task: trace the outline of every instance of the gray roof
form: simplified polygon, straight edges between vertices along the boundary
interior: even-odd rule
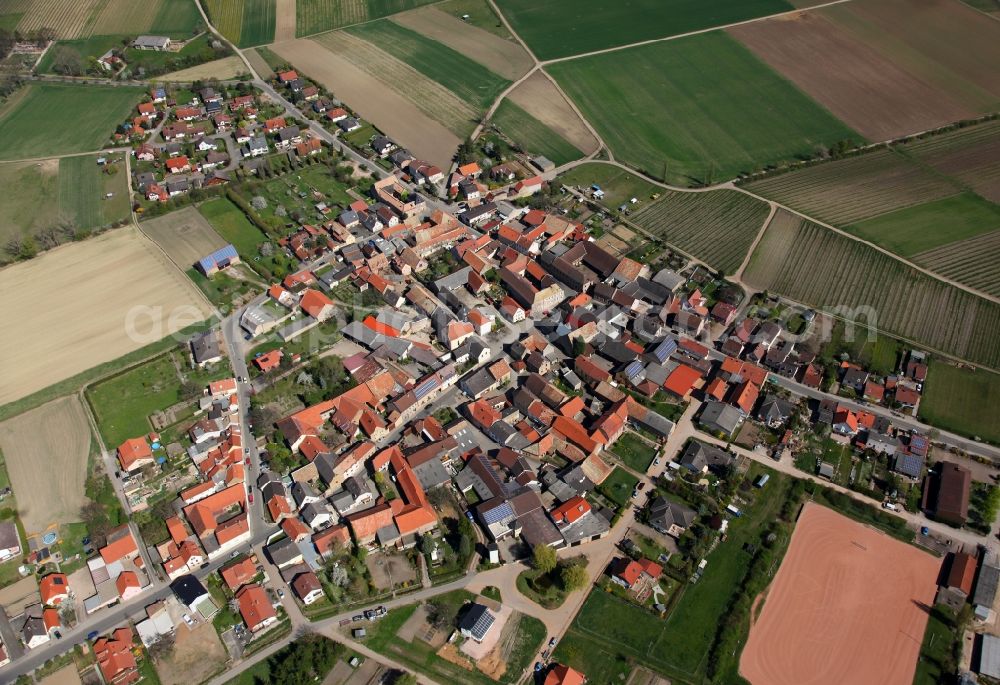
[[[785,421],[794,413],[795,407],[792,403],[774,394],[768,394],[765,397],[758,411],[758,417],[766,422],[779,421]]]
[[[914,455],[902,453],[895,454],[895,461],[893,467],[894,471],[912,478],[919,478],[922,473],[924,462],[921,457]]]
[[[495,618],[485,606],[474,602],[464,616],[459,626],[462,631],[470,632],[474,639],[481,641],[489,630],[495,621]]]
[[[706,403],[701,415],[700,423],[715,430],[718,430],[726,434],[731,434],[738,428],[742,421],[743,417],[741,412],[731,405],[714,401],[710,401]]]
[[[202,363],[207,360],[211,360],[219,358],[222,354],[217,330],[212,329],[196,336],[191,339],[191,345],[193,357],[197,363]]]
[[[697,515],[695,511],[689,507],[666,499],[659,495],[649,505],[649,521],[652,526],[663,531],[669,530],[671,526],[676,525],[682,528],[687,528],[692,524]]]
[[[301,556],[301,551],[294,541],[289,538],[283,538],[283,539],[271,544],[266,547],[267,554],[276,565],[281,566],[285,565]]]
[[[421,485],[425,490],[438,486],[450,480],[450,475],[439,459],[431,459],[413,468],[414,473]]]
[[[20,539],[15,524],[11,521],[0,522],[0,549],[11,549],[15,547],[20,548]]]
[[[691,470],[699,471],[706,467],[717,468],[730,465],[735,460],[728,452],[708,444],[693,439],[684,452],[680,460],[681,465]]]
[[[1000,679],[1000,638],[986,633],[981,636],[981,646],[979,662],[977,673],[993,678]]]
[[[973,596],[972,603],[977,606],[992,607],[1000,580],[1000,568],[987,564],[983,564],[980,569],[979,574]]]

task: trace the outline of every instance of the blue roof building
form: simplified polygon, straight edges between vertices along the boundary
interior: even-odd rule
[[[231,243],[215,251],[199,260],[197,264],[198,269],[206,276],[210,276],[222,269],[234,264],[238,264],[240,260],[239,256],[235,248]]]

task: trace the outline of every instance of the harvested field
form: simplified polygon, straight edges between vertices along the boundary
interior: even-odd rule
[[[990,20],[964,4],[950,0],[867,0],[863,2],[849,2],[816,10],[822,16],[843,27],[863,43],[874,47],[890,60],[929,83],[941,93],[946,93],[978,112],[990,112],[1000,108],[1000,70],[995,68],[1000,61],[1000,23]]]
[[[590,154],[598,149],[599,143],[554,84],[542,73],[535,73],[519,85],[508,95],[508,99],[543,124],[554,131],[572,145],[586,154]]]
[[[28,0],[6,11],[21,11],[23,15],[17,26],[18,31],[25,32],[45,27],[53,29],[58,38],[68,39],[88,35],[88,27],[96,14],[107,0]]]
[[[887,149],[813,166],[749,183],[744,187],[752,192],[776,201],[822,221],[836,225],[848,225],[876,215],[958,194],[961,189],[951,181],[929,171],[893,150]]]
[[[275,42],[287,40],[293,40],[296,36],[296,0],[276,0],[275,21],[275,27],[274,38]]]
[[[245,64],[237,55],[227,57],[185,69],[169,73],[159,77],[157,81],[191,82],[204,79],[214,79],[223,80],[234,79],[248,72]],[[268,75],[265,70],[264,75]]]
[[[343,45],[343,37],[367,46],[398,65],[399,71],[393,75],[404,84],[411,75],[420,83],[433,83],[415,71],[362,40],[340,33],[321,36],[317,41],[301,39],[272,46],[274,51],[319,82],[341,99],[349,103],[364,118],[411,150],[413,154],[446,169],[462,139],[390,84],[372,78],[371,74],[355,61],[350,49]],[[447,102],[434,103],[431,96],[425,107],[460,128],[471,130],[475,111],[443,88],[437,88],[445,93]],[[449,104],[458,101],[458,112],[449,112]]]
[[[712,32],[556,63],[545,66],[606,142],[617,159],[658,178],[680,185],[708,184],[825,149],[843,140],[858,141],[858,135],[754,56],[750,51],[723,32]]]
[[[632,217],[633,222],[714,268],[730,274],[735,272],[743,261],[754,239],[761,229],[769,211],[768,204],[737,191],[721,190],[704,193],[688,193],[664,191],[659,200],[645,206]]]
[[[994,202],[1000,203],[1000,120],[995,120],[902,145],[899,149],[944,174],[954,177],[980,195]]]
[[[435,0],[296,0],[296,36],[307,36],[326,31],[356,24],[412,9],[431,2]]]
[[[477,62],[493,72],[509,80],[514,80],[525,74],[533,65],[531,58],[521,46],[513,41],[505,39],[471,25],[452,15],[439,9],[435,6],[421,8],[393,16],[391,21],[417,32],[426,37],[447,46]]]
[[[974,117],[980,111],[962,100],[960,94],[936,88],[918,74],[908,70],[906,64],[892,61],[874,46],[815,12],[803,13],[734,27],[727,30],[765,62],[870,141],[887,140],[939,127],[951,122]]]
[[[1000,347],[996,344],[1000,331],[1000,306],[919,272],[895,259],[864,244],[802,219],[777,217],[765,232],[744,273],[744,281],[753,287],[767,290],[816,307],[839,310],[839,315],[873,325],[880,330],[974,363],[1000,369]]]
[[[379,20],[344,30],[376,46],[382,46],[395,57],[443,87],[463,101],[483,109],[491,105],[510,82],[461,53],[390,20]]]
[[[176,629],[174,647],[167,656],[154,662],[157,673],[163,685],[187,685],[204,682],[224,668],[228,655],[214,627],[211,622],[201,621],[193,630],[181,625]]]
[[[84,494],[88,459],[91,442],[91,429],[83,406],[77,396],[73,395],[52,402],[0,423],[0,448],[3,452],[22,521],[28,535],[43,532],[51,526],[80,521],[80,509],[88,501]]]
[[[740,674],[755,685],[839,685],[843,683],[882,683],[888,685],[911,685],[930,608],[933,604],[941,561],[929,554],[818,505],[807,502],[798,521],[789,548],[769,590],[760,617],[752,627],[740,660]]]
[[[190,206],[157,218],[146,221],[141,224],[141,230],[164,250],[168,257],[182,270],[187,270],[200,259],[215,250],[228,244],[212,227],[197,209]]]
[[[956,241],[912,256],[913,262],[942,275],[987,293],[1000,297],[1000,266],[997,261],[997,256],[1000,252],[1000,229],[964,240]]]
[[[83,242],[65,245],[32,259],[0,270],[0,292],[17,292],[26,283],[46,283],[46,287],[30,297],[7,298],[5,317],[19,324],[2,327],[0,345],[7,351],[1,371],[5,382],[0,387],[0,404],[10,402],[105,362],[110,361],[205,318],[212,312],[206,301],[185,275],[174,267],[158,249],[132,227],[115,230]],[[126,327],[131,324],[136,328],[130,335]]]

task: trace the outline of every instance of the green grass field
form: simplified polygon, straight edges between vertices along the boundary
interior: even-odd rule
[[[846,230],[902,256],[906,257],[956,241],[967,239],[1000,228],[1000,207],[971,192],[966,192],[954,196],[905,208],[848,226]]]
[[[435,0],[296,0],[296,35],[300,37],[311,35],[384,17],[428,4]]]
[[[0,29],[12,32],[15,30],[23,15],[23,13],[0,13]]]
[[[501,103],[493,115],[492,122],[499,130],[529,153],[534,155],[542,154],[559,166],[582,157],[583,153],[557,133],[514,103],[505,98]]]
[[[351,33],[381,47],[429,78],[444,86],[465,101],[482,108],[489,106],[510,82],[455,50],[389,20],[383,20],[363,24],[346,30]]]
[[[609,207],[616,207],[634,197],[647,202],[653,194],[661,191],[662,189],[618,167],[598,162],[590,162],[575,167],[558,178],[565,185],[576,185],[587,191],[593,184],[599,186],[605,193],[603,204]]]
[[[513,39],[510,33],[488,3],[484,0],[445,0],[436,4],[436,8],[459,18],[467,15],[466,23],[489,32],[506,39]]]
[[[173,38],[181,39],[189,36],[199,27],[203,24],[200,14],[195,4],[195,0],[163,0],[150,29],[151,33],[158,35],[167,35]]]
[[[266,241],[266,236],[255,226],[250,222],[239,208],[228,199],[221,198],[208,201],[199,206],[199,210],[212,226],[223,238],[234,246],[246,262],[256,255],[261,244]]]
[[[1000,374],[958,367],[932,358],[929,366],[928,375],[919,409],[920,418],[933,425],[951,431],[980,438],[995,443],[1000,443],[1000,423],[996,418],[996,409],[1000,404]]]
[[[860,136],[769,68],[738,43],[721,31],[549,65],[548,69],[612,149],[617,159],[656,177],[681,185],[716,183],[762,167],[814,154],[818,149],[846,139],[860,140]]]
[[[128,217],[130,208],[128,198],[127,176],[123,165],[119,165],[117,173],[112,175],[103,173],[102,168],[96,164],[95,158],[90,156],[64,157],[59,161],[59,179],[58,202],[61,212],[73,219],[80,228],[88,228],[108,225]],[[111,198],[105,197],[109,193],[113,193]]]
[[[239,47],[246,47],[266,44],[274,41],[275,24],[276,0],[246,0],[243,15]]]
[[[57,84],[31,84],[23,87],[28,91],[17,98],[13,105],[0,112],[0,159],[25,159],[101,149],[119,123],[124,120],[140,98],[141,89],[121,87],[81,86]]]
[[[113,449],[129,438],[144,435],[152,430],[147,417],[155,411],[167,408],[180,400],[180,381],[170,356],[165,355],[88,389],[87,398],[94,411],[100,432],[108,448]]]
[[[637,472],[644,473],[649,467],[656,455],[657,449],[635,434],[626,431],[610,449],[621,459],[624,464]]]
[[[626,3],[610,3],[603,0],[547,0],[541,3],[530,0],[501,0],[498,5],[520,37],[526,42],[539,59],[546,60],[695,31],[791,10],[793,6],[783,0],[715,0],[708,2],[697,0],[631,0]]]

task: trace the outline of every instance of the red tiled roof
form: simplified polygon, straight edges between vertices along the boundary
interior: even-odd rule
[[[269,619],[276,617],[276,613],[263,587],[255,584],[246,586],[236,593],[236,597],[241,615],[247,626],[252,630],[256,628]]]
[[[569,524],[574,523],[591,510],[591,507],[585,498],[581,496],[576,496],[565,502],[552,510],[551,515],[554,521],[558,524],[562,523]]]
[[[683,364],[680,364],[670,373],[664,383],[664,388],[668,391],[680,397],[686,396],[691,390],[696,382],[702,377],[699,371]]]
[[[137,545],[127,524],[124,524],[107,535],[114,539],[100,549],[101,558],[108,564],[118,561],[127,556],[138,552]],[[117,533],[121,536],[115,537]]]
[[[257,568],[255,563],[249,556],[225,567],[220,570],[220,574],[230,589],[234,591],[254,578],[257,574]]]

